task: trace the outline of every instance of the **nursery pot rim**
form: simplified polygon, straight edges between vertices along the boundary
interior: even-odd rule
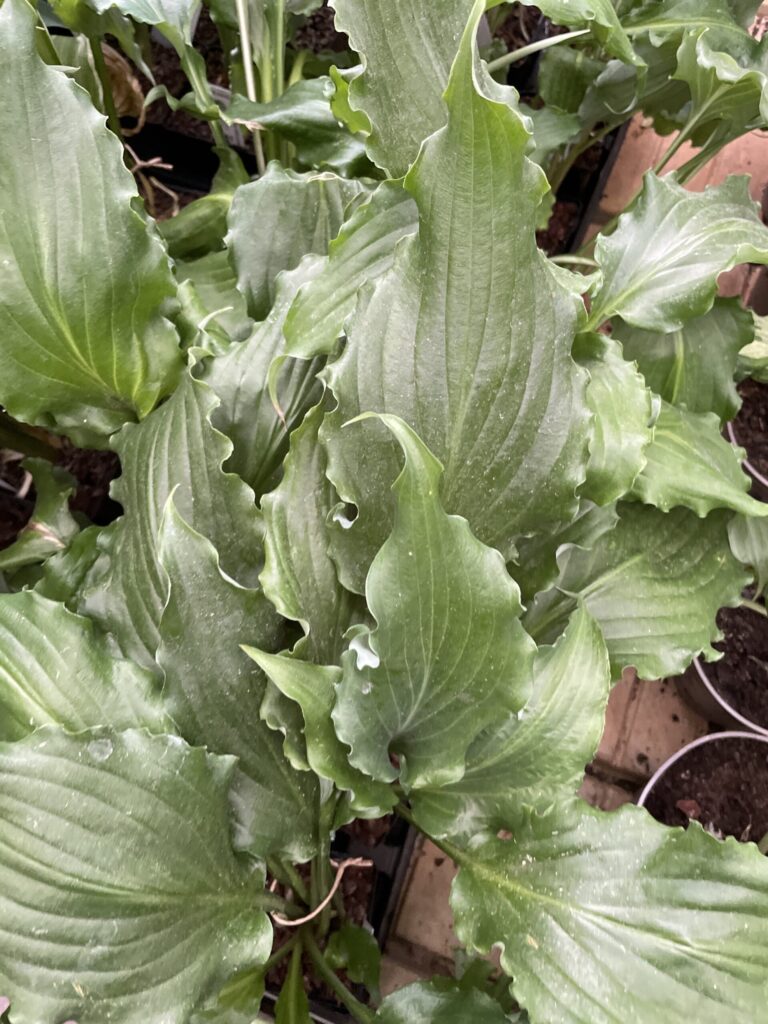
[[[751,731],[735,730],[727,730],[719,732],[710,733],[696,739],[683,747],[668,758],[653,774],[644,787],[637,801],[637,806],[644,807],[646,801],[660,778],[679,760],[693,750],[708,743],[731,739],[750,740],[762,743],[768,744],[768,736]]]
[[[768,728],[762,726],[743,715],[728,702],[718,691],[710,679],[699,656],[695,656],[692,665],[696,672],[699,681],[704,687],[712,699],[723,712],[723,720],[734,720],[750,731],[764,737],[768,737]],[[694,700],[691,695],[690,700]]]
[[[768,478],[761,473],[747,458],[742,460],[742,465],[747,472],[759,483],[764,487],[768,489]],[[726,424],[726,431],[732,444],[742,448],[745,448],[739,441],[731,421]]]

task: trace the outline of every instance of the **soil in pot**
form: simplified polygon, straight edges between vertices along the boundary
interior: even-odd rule
[[[28,491],[24,492],[25,472],[17,458],[12,457],[12,453],[0,453],[0,549],[8,547],[15,541],[18,534],[30,518],[34,509],[35,496],[34,488],[30,487]]]
[[[768,620],[748,607],[722,608],[717,617],[717,624],[724,634],[724,640],[714,644],[715,648],[724,652],[723,659],[702,666],[717,693],[735,710],[745,718],[764,728],[768,728]]]
[[[731,737],[720,742],[708,742],[695,747],[673,764],[656,783],[645,803],[646,808],[658,820],[670,826],[686,826],[691,819],[696,820],[706,829],[719,837],[732,836],[741,841],[759,842],[768,832],[768,743],[744,738]]]
[[[747,450],[747,460],[762,476],[768,478],[768,385],[747,379],[739,384],[739,391],[744,403],[733,422],[733,431],[739,445]]]

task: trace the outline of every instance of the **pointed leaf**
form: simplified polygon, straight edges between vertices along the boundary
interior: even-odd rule
[[[389,812],[396,801],[396,795],[390,787],[373,781],[350,764],[348,747],[338,739],[331,718],[342,670],[334,666],[320,666],[285,656],[270,654],[250,646],[244,646],[244,651],[254,660],[283,695],[301,708],[307,760],[312,770],[318,775],[333,782],[339,788],[350,792],[350,805],[359,817],[380,817]]]
[[[286,355],[296,358],[310,358],[319,354],[330,354],[356,304],[358,292],[362,286],[377,279],[392,266],[397,242],[418,230],[418,215],[413,199],[400,183],[388,182],[381,184],[366,201],[360,203],[344,223],[335,239],[330,242],[327,263],[315,279],[300,290],[285,322]]]
[[[301,946],[297,946],[293,950],[287,974],[275,1007],[275,1024],[311,1024],[311,1019],[309,1015],[309,1005],[304,987]]]
[[[356,636],[346,657],[333,718],[339,738],[351,747],[350,762],[373,777],[388,782],[399,775],[389,760],[390,751],[400,756],[404,785],[419,786],[449,782],[462,776],[466,750],[475,736],[503,709],[518,710],[529,693],[532,645],[519,624],[519,590],[508,575],[498,551],[484,546],[473,536],[465,520],[446,515],[438,499],[442,467],[414,433],[396,416],[380,417],[403,449],[406,464],[394,485],[396,513],[393,531],[374,560],[366,582],[366,602],[378,626]]]
[[[416,822],[430,835],[473,838],[482,832],[513,828],[522,806],[549,806],[557,792],[575,794],[601,738],[610,683],[608,655],[599,627],[582,606],[574,612],[566,629],[553,647],[541,647],[534,660],[532,693],[521,712],[500,718],[474,741],[467,752],[465,775],[458,781],[440,789],[428,789],[410,794]]]
[[[326,454],[318,441],[318,430],[323,417],[323,406],[318,406],[309,412],[303,422],[291,435],[290,451],[284,463],[284,476],[279,486],[261,500],[265,524],[265,566],[260,578],[265,592],[282,616],[299,622],[306,635],[296,648],[297,654],[318,664],[332,664],[337,662],[343,648],[343,636],[357,610],[358,600],[340,585],[329,551],[327,520],[336,500],[326,474]]]
[[[349,37],[350,45],[361,57],[364,71],[349,83],[348,103],[353,111],[361,111],[373,126],[366,145],[370,158],[393,178],[402,177],[416,158],[422,141],[443,125],[447,117],[443,95],[460,40],[475,5],[472,0],[394,0],[384,4],[378,0],[333,0],[336,28]]]
[[[238,189],[233,198],[228,218],[229,230],[226,241],[237,275],[238,288],[244,294],[250,315],[257,321],[267,316],[275,300],[279,272],[296,268],[306,253],[326,255],[330,241],[337,235],[344,220],[348,203],[366,189],[361,182],[346,180],[328,172],[295,173],[273,162],[262,177]]]
[[[100,442],[125,422],[145,416],[174,385],[181,364],[175,331],[163,313],[176,290],[163,246],[133,204],[137,194],[134,179],[123,163],[121,146],[83,92],[60,71],[45,65],[35,53],[35,14],[23,0],[8,0],[0,11],[0,80],[3,98],[0,131],[15,159],[6,162],[0,202],[0,345],[4,367],[0,389],[0,402],[17,418],[65,431],[81,443]]]
[[[25,469],[32,474],[36,492],[36,503],[31,519],[23,528],[14,543],[0,552],[0,571],[8,571],[43,561],[66,548],[79,531],[79,527],[69,510],[68,499],[75,489],[75,480],[70,474],[41,458],[26,458],[23,464]]]
[[[262,560],[260,516],[254,504],[252,491],[237,477],[220,469],[232,449],[229,441],[211,425],[210,417],[218,402],[210,387],[186,374],[172,397],[141,425],[125,427],[113,443],[120,457],[123,472],[112,491],[126,512],[113,529],[102,535],[104,552],[94,567],[83,600],[83,609],[115,636],[124,654],[151,668],[159,642],[158,628],[165,597],[165,586],[155,550],[163,511],[172,492],[177,509],[195,530],[210,540],[219,553],[223,570],[245,585],[256,583]]]
[[[722,185],[705,189],[702,193],[689,192],[668,177],[659,178],[649,171],[645,176],[643,191],[634,206],[620,217],[618,228],[611,236],[599,236],[595,255],[603,272],[603,282],[592,303],[589,325],[596,326],[616,313],[633,326],[667,333],[679,329],[690,319],[707,313],[713,306],[718,274],[743,262],[768,263],[768,233],[747,190],[747,177],[731,175]]]
[[[629,64],[642,63],[633,50],[631,43],[623,29],[613,4],[608,0],[540,0],[536,0],[535,6],[555,24],[572,28],[590,28],[598,40],[610,54]],[[527,6],[534,6],[533,0],[520,0]]]
[[[234,968],[268,957],[272,930],[264,911],[263,872],[235,858],[230,846],[228,789],[235,759],[215,757],[174,737],[153,737],[138,731],[70,735],[48,727],[21,741],[0,746],[0,930],[0,988],[11,999],[14,1024],[74,1019],[80,1024],[145,1024],[149,1020],[183,1024],[200,998]]]
[[[751,480],[740,467],[745,453],[722,438],[719,418],[712,413],[695,414],[663,402],[653,430],[653,440],[646,450],[646,465],[633,484],[633,494],[645,503],[667,511],[676,506],[688,507],[702,517],[715,508],[728,508],[753,516],[768,516],[768,505],[748,496]]]
[[[453,980],[440,978],[429,982],[418,982],[407,986],[391,994],[385,999],[374,1020],[382,1024],[470,1024],[508,1024],[509,1019],[498,1004],[482,993],[474,989],[462,990]]]
[[[652,438],[651,422],[652,416],[651,394],[634,364],[623,357],[621,346],[604,334],[584,334],[577,338],[574,352],[578,360],[590,373],[590,382],[587,389],[587,402],[593,413],[593,417],[587,478],[579,493],[601,505],[611,504],[628,492],[646,460],[645,452]]]
[[[298,162],[306,167],[327,168],[349,177],[361,175],[374,170],[367,158],[363,139],[352,133],[332,113],[331,101],[335,88],[329,76],[321,76],[295,82],[278,97],[269,102],[254,102],[241,95],[234,95],[226,111],[226,121],[269,129],[294,145]]]
[[[0,741],[17,740],[43,725],[58,724],[73,732],[105,724],[118,729],[144,726],[159,733],[166,725],[152,676],[132,663],[114,659],[106,638],[98,632],[90,620],[72,613],[63,605],[28,591],[0,596]]]
[[[752,313],[741,308],[739,300],[718,298],[710,312],[691,320],[672,333],[649,332],[617,321],[614,326],[614,334],[622,343],[625,358],[636,362],[651,389],[671,404],[684,406],[692,413],[714,412],[724,421],[732,418],[741,404],[734,382],[739,351],[751,341],[754,331]]]
[[[290,432],[301,422],[305,413],[320,397],[320,386],[314,378],[323,365],[319,360],[308,362],[290,360],[283,363],[277,374],[275,387],[280,404],[280,413],[274,406],[267,389],[269,367],[285,350],[284,321],[299,288],[313,279],[324,265],[320,256],[306,256],[295,270],[281,273],[277,279],[274,305],[267,319],[255,326],[249,338],[206,363],[203,370],[203,377],[219,398],[220,404],[213,414],[213,422],[218,429],[231,439],[234,449],[226,467],[235,472],[260,496],[274,486],[283,460],[288,449]]]
[[[538,643],[554,642],[580,599],[599,624],[610,652],[612,677],[617,679],[625,667],[634,666],[641,678],[651,679],[680,674],[699,651],[712,660],[717,656],[710,643],[720,637],[714,619],[721,606],[737,604],[748,578],[728,547],[727,526],[731,514],[717,511],[702,520],[683,508],[665,514],[648,506],[623,504],[617,528],[603,535],[590,550],[574,547],[563,548],[558,555],[560,573],[554,588],[537,596],[523,620],[526,628]]]
[[[232,341],[242,341],[251,331],[253,324],[247,312],[244,296],[237,289],[235,275],[225,251],[213,252],[191,261],[176,261],[176,275],[179,282],[191,282],[206,314],[205,324],[214,322],[226,332]]]
[[[329,474],[342,498],[359,506],[358,520],[343,539],[349,553],[343,583],[359,590],[372,555],[385,539],[393,505],[389,488],[398,470],[398,450],[377,423],[340,431],[341,422],[372,409],[404,418],[444,464],[443,498],[448,511],[466,517],[475,535],[510,557],[516,537],[569,520],[576,511],[575,489],[584,477],[588,421],[584,394],[586,375],[569,357],[582,300],[571,290],[571,276],[556,274],[535,246],[536,211],[547,185],[543,173],[524,156],[530,139],[511,90],[496,85],[475,58],[473,25],[466,33],[447,94],[449,125],[429,138],[405,183],[420,208],[419,236],[400,242],[392,269],[381,278],[367,302],[364,297],[347,327],[348,345],[326,374],[340,409],[321,434],[329,448]]]
[[[694,824],[686,831],[660,826],[641,809],[626,806],[610,816],[579,803],[539,817],[530,814],[508,842],[493,840],[468,854],[453,887],[451,901],[458,938],[471,949],[484,953],[500,942],[502,968],[514,977],[513,992],[534,1020],[573,1024],[611,1024],[618,1019],[639,1020],[753,1021],[765,1006],[765,976],[768,969],[768,870],[755,846],[715,840]]]
[[[221,571],[215,549],[180,517],[171,500],[164,516],[159,541],[159,557],[170,587],[160,626],[161,643],[156,657],[165,677],[164,704],[186,740],[216,753],[237,756],[239,772],[247,778],[238,781],[239,798],[254,804],[259,831],[248,844],[250,851],[261,858],[278,852],[302,860],[314,853],[317,782],[310,773],[297,773],[284,759],[279,738],[261,721],[259,710],[265,687],[264,677],[239,647],[246,639],[269,649],[278,649],[284,640],[283,624],[262,592],[238,586]]]

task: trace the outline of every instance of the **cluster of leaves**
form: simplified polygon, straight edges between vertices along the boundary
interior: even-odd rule
[[[113,489],[124,513],[111,527],[79,529],[63,512],[68,484],[40,468],[36,535],[5,553],[6,591],[0,598],[0,982],[14,1024],[242,1023],[256,1016],[268,968],[291,954],[277,1019],[307,1020],[302,967],[307,958],[359,1021],[505,1023],[523,1006],[533,1022],[756,1021],[768,996],[768,869],[756,846],[663,827],[635,806],[607,816],[578,801],[575,790],[599,740],[610,683],[629,665],[646,679],[681,672],[697,652],[713,658],[717,609],[737,603],[765,551],[765,514],[721,429],[739,407],[734,380],[761,362],[751,314],[715,294],[718,274],[740,262],[768,263],[768,235],[740,178],[697,195],[649,171],[640,198],[595,248],[596,273],[579,278],[536,250],[535,227],[549,182],[529,156],[538,138],[515,93],[492,79],[475,46],[485,0],[335,0],[336,19],[362,63],[321,83],[330,129],[319,143],[283,95],[269,99],[263,31],[282,32],[286,7],[274,0],[253,43],[262,93],[233,99],[230,113],[204,106],[189,3],[136,0],[78,8],[71,16],[158,25],[184,57],[198,110],[261,130],[269,115],[312,169],[298,172],[274,162],[253,182],[225,150],[215,191],[162,228],[144,216],[118,139],[54,53],[27,0],[5,0],[0,11],[0,125],[5,143],[0,194],[0,401],[16,420],[118,452],[123,472]],[[330,888],[329,843],[334,828],[397,810],[438,843],[460,867],[450,896],[458,938],[473,956],[501,947],[501,984],[472,963],[459,981],[412,985],[371,1010],[345,989],[335,970],[377,989],[369,939],[324,911],[272,952],[271,912],[306,917]],[[668,0],[622,17],[604,0],[552,6],[549,15],[567,26],[587,24],[608,76],[628,68],[628,90],[645,89],[652,65],[638,48],[693,46],[704,91],[712,73],[699,32],[681,39]],[[244,54],[242,4],[234,21],[213,8]],[[293,893],[294,906],[265,889],[266,870]],[[351,177],[359,158],[376,176]]]

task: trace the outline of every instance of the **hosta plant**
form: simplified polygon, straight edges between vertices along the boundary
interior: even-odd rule
[[[313,969],[360,1023],[538,1021],[542,1024],[761,1020],[768,995],[768,870],[756,846],[661,826],[635,806],[601,814],[575,796],[599,739],[610,685],[630,665],[643,679],[680,673],[698,652],[712,659],[718,608],[739,603],[756,559],[728,537],[766,516],[721,429],[738,409],[739,352],[754,343],[752,314],[715,294],[718,274],[740,262],[768,263],[768,235],[739,177],[697,195],[649,170],[639,200],[595,246],[595,272],[580,278],[537,251],[534,228],[549,183],[531,157],[537,136],[514,91],[493,80],[475,45],[484,0],[335,0],[336,20],[361,60],[354,74],[335,76],[334,110],[353,127],[375,173],[359,179],[318,166],[301,172],[274,162],[254,181],[228,180],[226,231],[198,231],[197,212],[163,235],[144,212],[118,140],[70,72],[52,60],[35,10],[24,0],[4,0],[0,13],[3,151],[0,196],[0,400],[20,439],[33,427],[118,453],[122,471],[112,490],[124,511],[109,527],[85,527],[65,515],[69,484],[37,461],[36,545],[24,533],[5,557],[5,591],[0,598],[0,988],[12,1024],[243,1024],[256,1016],[269,970],[288,965],[276,1008],[279,1022],[308,1020],[304,973]],[[410,986],[378,1003],[375,943],[348,922],[332,892],[331,835],[348,821],[400,813],[457,863],[451,901],[457,938],[470,954],[459,977]],[[141,23],[188,24],[191,8],[122,1],[107,10]],[[592,4],[595,48],[630,59],[607,2]],[[350,992],[339,973],[369,987],[367,1005]],[[499,949],[500,976],[477,959]]]

